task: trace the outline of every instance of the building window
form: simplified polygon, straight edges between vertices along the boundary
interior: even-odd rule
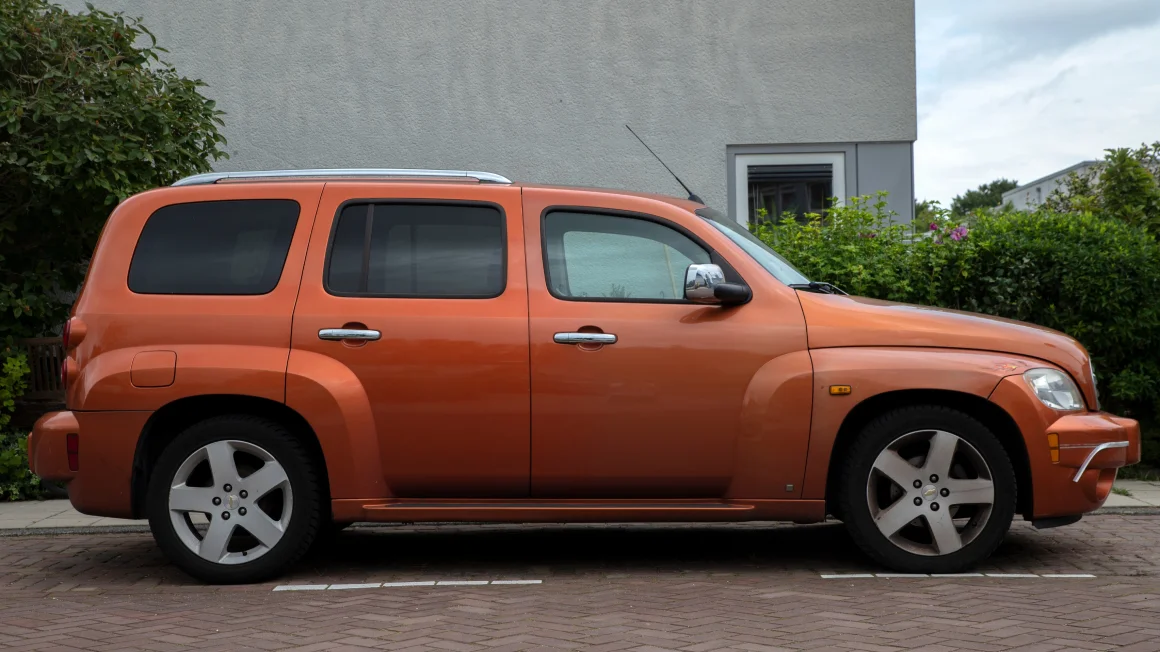
[[[841,152],[820,152],[816,153],[755,154],[737,154],[736,159],[736,197],[744,199],[746,205],[737,211],[738,218],[751,224],[763,220],[778,221],[791,214],[800,218],[807,213],[825,214],[835,196],[842,202],[845,198],[845,154]]]

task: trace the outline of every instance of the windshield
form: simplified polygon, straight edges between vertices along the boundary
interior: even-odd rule
[[[703,218],[728,237],[772,275],[786,285],[810,283],[808,279],[780,255],[751,233],[744,227],[724,214],[711,208],[702,208],[695,211],[697,215]]]

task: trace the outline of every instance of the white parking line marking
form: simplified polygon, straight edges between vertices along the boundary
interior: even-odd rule
[[[508,580],[457,580],[403,581],[376,583],[320,584],[281,585],[273,587],[273,591],[302,591],[325,590],[345,590],[404,587],[459,586],[506,585],[538,585],[543,583],[543,579],[510,579]],[[871,577],[871,575],[855,575],[852,577]]]
[[[1045,573],[1041,574],[1031,573],[968,573],[946,574],[933,574],[929,575],[921,574],[887,573],[848,573],[846,574],[820,574],[820,579],[834,579],[897,578],[931,578],[935,579],[952,578],[1051,578],[1060,579],[1064,578],[1079,579],[1087,579],[1096,578],[1096,574],[1084,573]]]

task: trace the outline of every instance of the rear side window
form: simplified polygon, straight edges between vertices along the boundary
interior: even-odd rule
[[[349,204],[342,209],[333,233],[327,269],[326,287],[331,294],[389,297],[441,298],[492,298],[500,295],[505,287],[505,258],[504,214],[492,205],[379,203],[375,204]]]
[[[214,295],[262,295],[274,290],[280,278],[300,212],[299,204],[292,200],[230,200],[177,204],[160,208],[149,217],[141,233],[130,266],[128,284],[131,291],[142,294]]]

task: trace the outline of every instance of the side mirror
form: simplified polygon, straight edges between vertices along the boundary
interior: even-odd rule
[[[715,305],[737,305],[747,302],[751,297],[751,290],[745,285],[725,282],[725,278],[722,270],[717,264],[692,264],[687,268],[684,294],[686,300],[697,303]]]

